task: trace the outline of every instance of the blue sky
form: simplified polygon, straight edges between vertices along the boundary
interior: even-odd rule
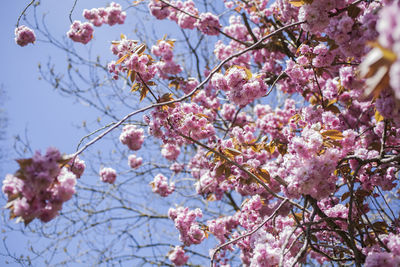
[[[47,44],[37,42],[33,45],[22,47],[16,45],[14,39],[14,30],[18,15],[28,1],[8,1],[7,7],[0,10],[2,26],[0,30],[2,38],[0,51],[3,62],[1,84],[6,92],[5,108],[8,119],[7,136],[7,148],[11,149],[14,135],[23,135],[26,128],[32,149],[44,149],[50,145],[55,146],[68,153],[72,152],[71,147],[78,142],[81,134],[76,129],[73,124],[78,124],[80,120],[88,119],[92,115],[90,109],[73,103],[73,100],[61,96],[50,87],[46,82],[39,80],[38,63],[44,64],[50,59],[56,63],[65,65],[65,54]],[[42,1],[42,9],[47,13],[46,18],[53,33],[58,37],[68,30],[69,20],[66,12],[72,1]],[[6,163],[3,167],[3,172],[13,172],[15,165]],[[32,18],[33,8],[27,10],[28,17]],[[11,150],[10,156],[14,156]],[[56,17],[62,18],[57,20]]]

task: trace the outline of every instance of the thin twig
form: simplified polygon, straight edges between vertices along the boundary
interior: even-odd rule
[[[290,234],[286,237],[284,242],[282,246],[281,247],[282,252],[280,256],[279,265],[279,267],[282,267],[283,265],[284,256],[290,251],[290,249],[289,247],[286,253],[285,251],[287,246],[290,240],[290,239],[295,232],[298,228],[299,226],[295,227],[294,227]],[[298,238],[304,233],[300,232],[302,233],[299,233],[292,244],[298,240]]]
[[[213,267],[213,265],[215,258],[216,253],[222,249],[223,248],[229,245],[238,241],[239,240],[249,236],[253,234],[263,227],[266,223],[274,217],[279,210],[288,200],[286,197],[280,204],[273,212],[268,218],[267,218],[259,225],[254,229],[251,231],[238,237],[231,240],[219,246],[215,249],[213,251],[211,257],[211,261],[210,266]]]
[[[149,92],[150,92],[153,97],[154,97],[155,101],[157,101],[157,97],[155,95],[143,79],[139,73],[137,73],[137,74],[141,81]]]
[[[33,4],[35,0],[32,0],[24,9],[21,13],[17,20],[16,27],[19,27],[19,24],[20,20],[25,13],[28,8]]]
[[[114,122],[111,123],[102,127],[98,129],[96,129],[96,130],[81,138],[78,144],[76,149],[78,150],[80,146],[86,138],[88,138],[94,134],[111,126],[116,123]]]
[[[72,14],[76,6],[78,0],[75,0],[73,5],[70,11],[69,15],[69,19],[72,25],[73,22],[72,19]]]
[[[256,36],[254,34],[249,24],[246,14],[243,12],[241,15],[244,21],[245,25],[247,29],[247,30],[251,36],[254,42],[256,43],[258,40]]]
[[[380,158],[383,158],[384,156],[385,145],[387,137],[388,120],[386,118],[384,121],[384,128],[382,136],[381,146],[380,151]]]
[[[276,84],[286,73],[283,70],[274,81],[272,85],[271,84],[270,88],[264,97],[267,97],[272,91]]]

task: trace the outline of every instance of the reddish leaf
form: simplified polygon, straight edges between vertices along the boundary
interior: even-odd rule
[[[343,134],[340,131],[336,130],[327,130],[321,133],[322,136],[327,138],[327,137],[333,140],[340,140],[344,138]]]
[[[115,64],[117,65],[123,62],[126,58],[130,56],[130,54],[126,54],[119,59],[117,61]]]

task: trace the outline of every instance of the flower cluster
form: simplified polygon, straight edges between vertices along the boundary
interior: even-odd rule
[[[186,207],[187,208],[181,207],[175,208],[170,208],[168,212],[169,218],[173,220],[176,228],[180,231],[180,241],[184,243],[185,246],[189,246],[193,244],[199,244],[205,239],[205,235],[199,224],[195,221],[197,217],[199,218],[203,217],[201,209],[190,210]]]
[[[192,0],[181,2],[183,1],[172,1],[169,5],[159,0],[151,0],[148,6],[151,14],[158,19],[161,20],[168,18],[169,19],[176,22],[182,29],[192,29],[196,28],[204,34],[209,35],[218,35],[220,30],[221,26],[219,22],[219,18],[213,14],[209,12],[200,14],[193,1]]]
[[[117,175],[115,170],[111,168],[102,168],[99,173],[100,177],[100,180],[105,183],[113,184],[115,182]]]
[[[176,246],[169,254],[168,259],[176,266],[183,266],[188,261],[189,257],[190,256],[185,255],[185,252],[182,247],[178,246]]]
[[[250,239],[248,244],[244,243],[247,247],[252,247],[251,253],[245,253],[244,262],[248,261],[250,266],[275,266],[279,263],[282,253],[284,256],[284,263],[290,265],[294,263],[294,258],[302,246],[298,243],[293,243],[295,238],[292,233],[293,220],[282,216],[277,216],[276,221],[276,232],[274,233],[265,228],[259,231]],[[294,245],[286,251],[288,253],[283,253],[282,246],[286,240],[292,240],[288,242]]]
[[[22,25],[15,29],[15,41],[18,45],[23,46],[25,46],[30,43],[34,43],[36,39],[36,37],[34,31],[28,27],[24,25]]]
[[[244,106],[263,96],[267,91],[267,87],[263,81],[262,76],[252,77],[253,76],[248,69],[236,66],[234,66],[227,71],[225,75],[214,75],[212,83],[216,86],[216,88],[221,90],[226,91],[228,97],[231,101],[240,106]]]
[[[20,165],[20,170],[14,175],[8,174],[3,182],[2,192],[8,196],[7,208],[11,209],[11,218],[16,217],[21,220],[26,224],[30,223],[33,219],[38,218],[44,222],[48,222],[57,216],[62,207],[63,203],[69,200],[75,192],[76,176],[66,164],[72,159],[63,157],[57,149],[49,147],[44,155],[37,151],[32,158],[17,160]]]
[[[162,148],[161,153],[165,158],[171,161],[175,161],[179,155],[180,154],[180,150],[179,146],[172,144],[168,143]]]
[[[172,183],[168,184],[168,178],[161,174],[157,174],[154,178],[154,180],[150,183],[153,192],[158,194],[163,197],[166,197],[174,192],[175,188],[175,187],[174,183]]]
[[[123,24],[125,20],[126,16],[126,12],[122,12],[121,7],[122,6],[114,2],[111,2],[111,3],[108,7],[104,8],[94,8],[90,10],[86,9],[83,12],[83,16],[93,24],[93,25],[98,27],[102,25],[103,23],[112,26],[118,23],[119,24]]]
[[[81,177],[86,167],[85,162],[82,160],[77,156],[75,158],[71,159],[71,160],[69,163],[69,168],[72,173],[75,174],[76,177],[79,178]]]
[[[79,21],[75,21],[71,24],[70,29],[67,33],[67,36],[73,40],[73,41],[78,42],[85,44],[87,44],[93,37],[93,31],[94,33],[93,25],[90,23],[84,22],[86,23],[82,23]]]
[[[134,154],[130,155],[129,154],[128,160],[128,164],[132,169],[136,169],[140,167],[141,166],[143,161],[142,157],[138,157]]]
[[[162,138],[166,143],[168,139],[175,139],[175,142],[180,143],[190,143],[190,141],[182,137],[182,135],[188,136],[196,140],[208,138],[215,134],[215,129],[211,123],[215,115],[211,114],[209,111],[194,103],[185,103],[183,104],[177,104],[172,108],[168,108],[167,112],[161,109],[155,110],[151,112],[151,118],[146,116],[144,118],[145,122],[149,125],[149,133],[158,138]]]
[[[118,79],[118,75],[122,72],[127,72],[131,82],[135,82],[142,84],[148,82],[155,76],[157,72],[157,68],[155,64],[153,64],[153,60],[150,55],[144,53],[145,49],[145,45],[141,44],[134,40],[128,40],[124,35],[121,41],[113,41],[111,48],[112,53],[118,56],[118,61],[112,61],[108,64],[108,68],[109,72],[113,74],[113,79]]]
[[[171,7],[171,12],[168,18],[176,22],[183,29],[194,29],[197,21],[198,10],[195,6],[194,2],[191,0],[187,0],[189,1],[180,2],[182,1],[178,1],[174,4],[177,9]]]
[[[170,15],[170,9],[168,5],[164,3],[159,0],[151,0],[148,6],[149,9],[151,14],[155,17],[160,20],[162,20],[166,18]]]
[[[172,171],[175,173],[179,173],[180,172],[184,169],[184,165],[182,164],[180,164],[176,162],[175,162],[171,164],[170,169]]]
[[[324,0],[322,1],[314,1],[310,4],[306,4],[301,6],[298,17],[299,21],[305,21],[308,23],[303,24],[302,27],[305,31],[309,31],[315,33],[319,33],[323,31],[329,24],[330,20],[329,19],[329,14],[328,12],[337,8],[343,8],[345,4],[345,1]]]
[[[134,150],[139,150],[141,147],[144,141],[144,133],[143,129],[138,128],[134,125],[125,125],[123,129],[121,134],[119,138],[121,143],[128,146],[129,149]]]
[[[365,265],[367,267],[392,266],[400,266],[400,235],[390,234],[386,236],[381,236],[382,240],[391,252],[384,251],[380,251],[379,249],[372,250],[368,253],[366,258]]]
[[[224,216],[226,217],[216,218],[218,219],[209,220],[207,223],[208,229],[221,243],[225,242],[230,231],[235,228],[239,225],[238,218],[237,216]]]
[[[160,76],[165,79],[166,78],[170,75],[175,75],[181,72],[182,70],[181,66],[175,63],[173,59],[173,51],[174,41],[170,40],[159,40],[157,44],[153,46],[151,50],[153,54],[161,58],[161,60],[156,63],[157,68]]]
[[[303,130],[302,137],[293,137],[288,148],[289,153],[284,155],[281,170],[276,173],[277,176],[284,177],[286,182],[288,183],[287,194],[295,198],[299,198],[302,194],[309,195],[317,199],[325,198],[334,191],[337,178],[333,173],[340,155],[339,150],[332,148],[326,150],[323,154],[318,155],[323,147],[323,138],[321,134],[318,130],[317,125]]]
[[[199,19],[197,22],[197,28],[203,33],[207,35],[219,35],[219,30],[221,27],[218,17],[213,14],[209,12],[205,13],[200,14]]]

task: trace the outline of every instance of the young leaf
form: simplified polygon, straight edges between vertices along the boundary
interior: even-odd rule
[[[174,44],[176,40],[167,40],[166,42],[172,46],[170,47],[174,47]]]
[[[257,172],[258,175],[256,176],[258,177],[265,183],[270,183],[270,175],[268,171],[263,169],[258,169]]]
[[[134,71],[132,71],[130,75],[130,79],[132,83],[136,80],[136,72]]]
[[[293,0],[289,1],[289,3],[296,7],[300,7],[304,5],[305,4],[310,4],[314,1],[312,0]]]
[[[359,66],[360,72],[361,77],[366,78],[366,84],[367,88],[365,91],[365,96],[373,95],[376,99],[382,90],[389,86],[389,73],[391,65],[395,62],[397,57],[395,53],[390,50],[383,47],[378,44],[372,44],[374,47],[367,55],[364,60]]]
[[[216,200],[216,198],[214,194],[208,194],[206,198],[206,200],[211,202]]]
[[[146,96],[148,92],[148,91],[147,87],[143,87],[141,91],[140,97],[140,101],[142,101]]]
[[[325,110],[330,111],[336,114],[337,114],[341,113],[338,107],[332,104],[333,105],[328,105],[325,109]]]
[[[216,176],[218,177],[223,175],[225,171],[225,164],[222,164],[218,166],[216,170]]]
[[[223,152],[228,153],[232,155],[235,156],[242,154],[240,153],[242,152],[233,148],[227,148],[223,150],[225,151]]]
[[[160,103],[168,102],[174,100],[172,96],[174,95],[171,93],[166,93],[160,97],[157,102]],[[168,111],[168,107],[174,108],[175,107],[175,103],[169,103],[171,104],[164,105],[163,104],[162,109],[166,111],[167,109]]]
[[[206,157],[208,157],[212,155],[213,153],[213,151],[208,151],[205,156]]]
[[[135,48],[135,53],[139,55],[140,55],[145,51],[146,47],[144,44],[141,44]]]
[[[121,63],[129,56],[130,56],[130,54],[126,54],[119,59],[118,60],[115,64],[117,65]]]
[[[166,93],[164,94],[159,98],[158,103],[159,103],[167,102],[173,100],[173,96],[172,98],[173,94],[171,93]]]
[[[326,138],[329,138],[333,140],[340,140],[344,138],[343,134],[340,131],[336,130],[327,130],[323,132],[322,131],[321,135]]]
[[[239,13],[240,13],[242,8],[240,6],[236,6],[238,7],[234,8],[235,11]]]
[[[146,85],[151,86],[153,86],[157,84],[153,81],[148,81],[146,84]]]
[[[224,173],[226,178],[230,178],[229,177],[231,174],[231,167],[227,164],[225,164]]]
[[[376,122],[379,122],[384,120],[384,117],[380,114],[378,110],[376,110],[375,113],[375,118]]]
[[[208,119],[210,117],[204,114],[198,113],[197,113],[196,116],[206,118]]]
[[[134,92],[140,89],[141,88],[141,84],[137,83],[136,83],[134,84],[133,84],[131,88],[131,92]]]

